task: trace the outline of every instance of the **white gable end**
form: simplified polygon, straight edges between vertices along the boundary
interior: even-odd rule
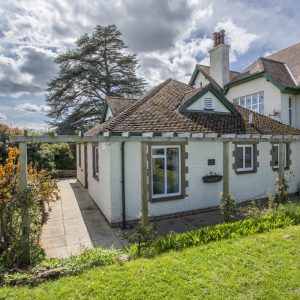
[[[104,120],[106,121],[113,117],[113,115],[111,109],[108,107]]]
[[[203,95],[198,99],[186,108],[187,111],[209,111],[225,113],[230,113],[230,112],[224,105],[212,92],[209,91]]]

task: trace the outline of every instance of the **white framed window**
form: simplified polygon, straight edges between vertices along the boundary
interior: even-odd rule
[[[272,149],[272,156],[273,154],[272,161],[272,166],[274,169],[278,169],[279,167],[279,144],[273,144]],[[286,169],[287,165],[287,144],[285,144],[283,145],[283,149],[284,155],[283,153],[284,161],[284,166]]]
[[[254,171],[254,146],[252,145],[237,145],[236,150],[236,171],[240,172],[249,171]]]
[[[204,110],[212,110],[214,109],[213,104],[213,99],[210,97],[205,97],[204,100]]]
[[[99,149],[98,145],[93,145],[92,149],[93,159],[93,176],[97,178],[99,178]]]
[[[151,146],[151,164],[152,198],[161,198],[166,197],[177,196],[181,195],[182,190],[181,183],[181,146]]]
[[[233,99],[233,102],[241,106],[262,114],[264,113],[264,91],[260,92],[245,96]]]

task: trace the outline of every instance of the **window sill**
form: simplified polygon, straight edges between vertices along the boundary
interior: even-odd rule
[[[237,170],[234,172],[238,175],[247,174],[255,173],[258,171],[254,170],[244,170],[246,171],[241,170]]]
[[[275,171],[279,171],[279,167],[272,167],[272,170]],[[290,169],[289,167],[285,167],[284,170],[286,171]]]
[[[99,181],[99,177],[100,176],[96,175],[91,176],[96,180]]]
[[[149,201],[153,203],[154,203],[166,201],[178,200],[182,200],[187,196],[182,195],[179,195],[175,196],[166,196],[155,198],[153,198]]]

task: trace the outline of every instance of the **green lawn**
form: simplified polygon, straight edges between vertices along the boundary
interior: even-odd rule
[[[300,299],[300,226],[292,226],[287,228],[274,230],[268,233],[250,236],[235,240],[226,240],[184,250],[180,252],[170,252],[152,259],[139,259],[122,265],[116,265],[100,268],[95,268],[81,275],[72,277],[66,277],[56,281],[44,283],[36,287],[4,288],[0,291],[0,299],[137,299],[272,299]]]

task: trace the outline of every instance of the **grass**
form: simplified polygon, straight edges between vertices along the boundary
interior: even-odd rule
[[[0,299],[154,299],[300,299],[300,226],[291,226],[286,228],[273,230],[269,232],[236,239],[224,240],[186,249],[179,252],[172,251],[151,259],[138,259],[122,265],[116,264],[100,268],[94,268],[80,275],[65,277],[53,282],[49,281],[34,287],[5,287],[0,290]]]

